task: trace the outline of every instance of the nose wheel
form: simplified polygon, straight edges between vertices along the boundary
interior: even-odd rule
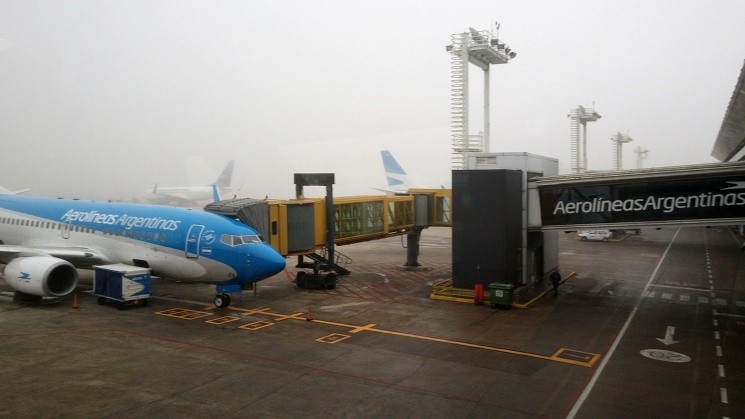
[[[229,306],[231,301],[229,294],[228,294],[222,293],[224,294],[217,294],[213,300],[216,307],[220,308],[224,308]]]

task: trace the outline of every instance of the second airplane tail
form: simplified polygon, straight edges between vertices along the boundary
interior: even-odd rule
[[[225,188],[230,187],[232,181],[232,177],[234,162],[234,160],[230,160],[220,175],[217,179],[213,184],[219,187]]]
[[[387,179],[387,182],[389,190],[398,193],[400,192],[405,193],[411,188],[416,188],[416,185],[413,184],[405,171],[388,150],[381,150],[381,154]]]

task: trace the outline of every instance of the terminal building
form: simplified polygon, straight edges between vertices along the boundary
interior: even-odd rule
[[[713,148],[711,155],[722,162],[737,161],[745,160],[745,62],[744,64],[728,107],[725,113],[721,127]]]

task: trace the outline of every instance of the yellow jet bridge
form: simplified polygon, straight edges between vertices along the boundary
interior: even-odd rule
[[[395,195],[338,197],[333,199],[334,245],[343,245],[386,238],[392,236],[412,234],[430,226],[452,227],[452,189],[410,189],[407,194]],[[308,256],[315,260],[315,252],[321,252],[321,259],[326,245],[327,223],[325,198],[304,198],[285,200],[260,200],[240,198],[212,203],[206,206],[205,210],[238,219],[258,230],[271,245],[284,256]],[[334,263],[346,257],[337,254]]]
[[[382,196],[358,196],[333,198],[334,241],[335,245],[344,245],[411,233],[417,228],[433,226],[452,227],[452,190],[440,189],[418,189],[409,191],[408,195]],[[273,200],[267,201],[270,230],[265,239],[284,256],[302,255],[314,252],[324,247],[327,228],[326,223],[326,208],[323,198],[311,199]]]

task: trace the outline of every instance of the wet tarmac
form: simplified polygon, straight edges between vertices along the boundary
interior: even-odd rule
[[[294,260],[288,259],[288,271],[260,283],[256,292],[246,291],[223,310],[213,307],[214,286],[156,279],[150,304],[118,310],[114,304],[99,305],[90,293],[90,272],[84,272],[77,294],[79,309],[72,308],[72,297],[39,306],[14,304],[7,286],[0,281],[0,384],[2,417],[444,417],[534,418],[573,417],[739,417],[745,409],[745,258],[732,231],[724,228],[650,229],[616,242],[581,242],[568,233],[560,236],[561,271],[577,273],[560,287],[558,297],[547,292],[527,309],[495,309],[490,306],[434,300],[429,297],[434,284],[450,277],[450,230],[431,228],[423,232],[420,262],[428,268],[409,272],[400,268],[406,257],[405,242],[397,238],[339,247],[354,262],[334,290],[299,290],[292,281]]]

